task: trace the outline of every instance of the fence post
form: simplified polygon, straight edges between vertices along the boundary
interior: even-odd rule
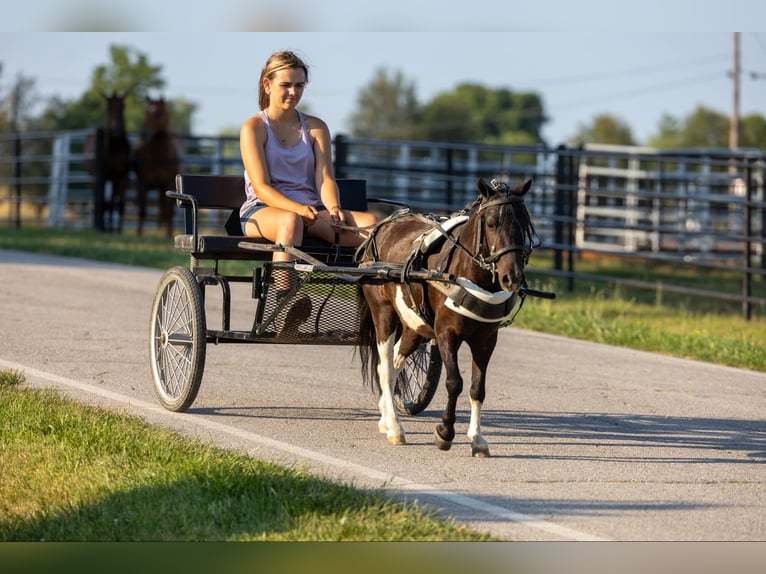
[[[21,155],[22,149],[20,132],[16,131],[14,135],[14,175],[16,195],[15,216],[15,228],[20,230],[21,226],[22,185],[21,183],[22,171],[22,164]]]
[[[454,187],[453,183],[454,171],[453,147],[448,147],[446,151],[446,164],[447,186],[446,195],[447,193],[447,203],[450,209],[454,209],[453,205],[454,203]]]
[[[105,231],[104,216],[104,192],[105,182],[104,178],[105,174],[104,163],[105,160],[103,151],[105,134],[103,128],[100,127],[96,129],[94,167],[95,165],[95,176],[93,182],[94,212],[93,211],[94,223],[94,229],[101,231]]]
[[[556,165],[556,179],[554,197],[553,226],[554,236],[554,269],[557,271],[563,271],[563,251],[562,247],[564,238],[564,226],[562,218],[564,206],[564,194],[563,187],[565,179],[565,170],[563,154],[566,149],[564,145],[557,146]]]
[[[334,137],[334,172],[336,178],[345,178],[348,176],[347,172],[348,158],[347,160],[348,152],[348,144],[344,135],[339,134]]]
[[[744,257],[744,268],[742,290],[742,315],[745,321],[749,321],[752,316],[752,304],[749,299],[752,295],[752,276],[754,272],[753,263],[752,235],[753,231],[752,221],[753,215],[752,203],[753,199],[753,193],[752,160],[747,160],[745,167],[745,199],[743,213]]]
[[[574,232],[574,208],[573,195],[575,178],[574,157],[564,144],[557,146],[556,165],[556,178],[554,200],[554,212],[553,216],[554,228],[554,269],[561,272],[564,267],[563,259],[565,250],[567,253],[567,265],[568,269],[567,288],[570,292],[574,290],[574,249],[575,245]]]
[[[47,226],[57,228],[63,227],[66,207],[68,186],[67,187],[68,176],[70,136],[67,132],[63,135],[57,136],[52,147],[53,155],[51,162],[51,174],[48,189],[48,209]]]

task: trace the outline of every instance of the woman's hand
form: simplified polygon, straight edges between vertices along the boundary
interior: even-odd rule
[[[329,208],[328,210],[331,216],[332,223],[345,223],[345,215],[343,211],[339,208],[340,207],[336,205]]]
[[[317,218],[317,212],[316,208],[312,206],[306,205],[300,210],[299,214],[302,218],[305,225],[310,226],[314,224]]]

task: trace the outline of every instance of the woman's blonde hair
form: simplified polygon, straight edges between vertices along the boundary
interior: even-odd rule
[[[266,93],[263,80],[266,78],[272,79],[278,71],[285,69],[295,69],[299,68],[304,70],[307,84],[309,77],[309,69],[305,62],[292,51],[279,51],[271,55],[262,69],[259,82],[259,106],[261,110],[265,109],[269,106],[270,96]]]

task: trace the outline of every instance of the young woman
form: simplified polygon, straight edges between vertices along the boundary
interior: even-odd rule
[[[332,226],[337,223],[363,228],[375,223],[375,216],[369,213],[342,210],[339,205],[337,185],[332,172],[332,156],[330,132],[324,121],[317,117],[301,113],[297,108],[308,80],[308,66],[293,52],[283,51],[272,54],[261,72],[259,88],[259,106],[261,111],[244,122],[240,132],[240,143],[245,172],[247,199],[239,211],[244,235],[263,238],[286,245],[300,245],[304,234],[317,237],[331,243],[337,240],[341,246],[358,246],[364,238],[360,231]],[[275,253],[274,260],[290,260],[286,253]]]
[[[308,80],[308,67],[294,52],[283,51],[272,54],[261,71],[259,87],[259,112],[244,122],[240,131],[240,147],[245,170],[246,200],[240,209],[240,220],[245,236],[259,237],[288,246],[300,245],[305,234],[345,246],[358,246],[364,239],[363,232],[353,228],[363,228],[373,225],[377,219],[372,214],[340,209],[337,185],[332,170],[331,134],[324,121],[317,117],[301,113],[297,108]],[[311,311],[310,298],[304,295],[292,303],[282,325],[278,325],[278,331],[284,335],[296,330],[298,325],[309,318]],[[274,273],[274,283],[278,302],[290,293],[293,286],[289,273]],[[292,258],[285,252],[274,252],[273,261],[288,261]]]

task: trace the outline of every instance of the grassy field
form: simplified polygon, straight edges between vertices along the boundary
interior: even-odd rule
[[[219,450],[111,412],[76,405],[51,392],[24,390],[22,372],[0,372],[0,446],[3,468],[0,484],[0,540],[73,540],[96,541],[143,540],[488,540],[486,536],[438,519],[423,509],[387,499],[382,492],[362,492],[345,485],[322,481],[299,470],[282,468],[238,454]],[[531,286],[558,292],[555,302],[528,298],[514,327],[766,372],[766,330],[760,317],[748,322],[741,319],[737,309],[686,299],[580,282],[573,293],[565,292],[563,285],[534,272],[535,259],[529,275]],[[167,238],[105,235],[90,231],[68,232],[0,228],[0,248],[80,257],[163,269],[188,263],[186,257],[175,252]],[[579,269],[600,272],[615,262],[598,261],[581,263]],[[640,278],[647,270],[617,269],[617,273]]]

